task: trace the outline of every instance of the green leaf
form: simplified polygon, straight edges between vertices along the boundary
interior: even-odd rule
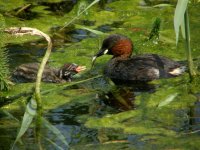
[[[185,21],[183,21],[181,25],[181,29],[182,35],[184,39],[186,38],[185,31]]]
[[[65,150],[63,148],[58,145],[50,139],[48,138],[44,138],[49,142],[54,146],[55,146],[56,149],[61,150]]]
[[[173,101],[178,94],[179,93],[175,93],[173,94],[172,94],[169,96],[164,100],[159,103],[158,108],[162,107],[168,104]]]
[[[187,8],[188,0],[178,0],[178,2],[176,6],[174,18],[174,25],[176,36],[176,44],[178,43],[179,31],[180,26],[182,25],[182,31],[183,31],[184,23],[184,15]],[[182,32],[183,36],[184,37],[185,37],[185,33],[184,32]]]
[[[155,8],[164,7],[171,7],[173,5],[169,4],[160,4],[152,6]]]
[[[103,35],[107,34],[100,31],[92,29],[79,25],[76,24],[75,26],[78,28],[90,31],[91,32],[98,35],[102,35],[105,34]]]
[[[60,30],[64,28],[73,22],[77,19],[78,19],[80,15],[81,15],[85,12],[91,7],[95,4],[101,0],[94,0],[93,2],[84,9],[78,13],[76,17],[75,17],[70,21],[67,23],[65,23],[64,27],[60,29]]]
[[[101,0],[94,0],[89,6],[88,4],[88,7],[85,7],[87,8],[80,13],[83,13],[95,4]]]
[[[69,146],[67,142],[66,143],[66,138],[64,136],[56,127],[52,125],[44,118],[43,119],[44,126],[45,126],[56,135],[56,137],[62,141],[68,148]]]
[[[14,116],[6,110],[1,109],[2,112],[10,118],[18,122],[20,121]]]
[[[23,118],[21,127],[17,136],[13,145],[12,149],[13,149],[15,144],[22,136],[27,130],[29,127],[33,119],[36,114],[37,106],[37,104],[35,100],[31,98],[31,99],[27,105],[26,107],[26,111]]]

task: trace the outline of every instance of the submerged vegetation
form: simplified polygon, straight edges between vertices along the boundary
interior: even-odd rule
[[[6,91],[8,90],[11,83],[9,80],[9,68],[8,61],[9,59],[7,50],[4,48],[6,40],[5,42],[4,38],[5,40],[5,35],[2,30],[3,30],[4,27],[5,29],[5,21],[2,15],[0,13],[0,24],[1,26],[0,37],[2,40],[0,42],[0,69],[1,67],[0,72],[0,91]]]
[[[0,64],[0,69],[1,67],[0,74],[0,91],[6,91],[8,90],[10,85],[9,83],[10,83],[9,79],[9,75],[8,60],[8,56],[7,52],[4,48],[0,48],[0,61],[1,59]]]
[[[53,42],[52,52],[48,62],[50,66],[54,67],[61,66],[67,62],[80,64],[89,68],[84,72],[75,76],[71,83],[57,84],[40,83],[36,89],[34,83],[23,83],[12,85],[10,91],[0,92],[0,102],[1,106],[0,115],[0,131],[2,132],[0,146],[3,142],[3,149],[11,148],[22,149],[26,149],[34,143],[33,149],[129,149],[197,149],[199,146],[199,110],[200,80],[197,75],[191,82],[188,73],[176,78],[155,80],[144,86],[138,86],[134,84],[117,86],[102,76],[102,70],[103,66],[110,56],[106,56],[98,60],[91,70],[91,58],[98,50],[104,37],[110,34],[116,33],[123,34],[131,38],[134,43],[134,54],[155,53],[163,55],[179,61],[186,65],[185,41],[180,38],[177,47],[174,32],[172,19],[174,16],[176,1],[172,1],[168,2],[160,0],[149,1],[137,0],[100,0],[88,1],[84,0],[78,1],[62,1],[28,2],[21,0],[15,6],[13,1],[5,2],[0,2],[1,6],[0,11],[5,21],[5,28],[9,28],[14,26],[21,27],[14,34],[18,32],[22,32],[25,26],[38,29],[50,36]],[[24,63],[41,61],[46,49],[46,43],[41,37],[27,36],[14,38],[13,35],[7,35],[6,40],[1,43],[0,56],[0,64],[1,68],[0,75],[4,75],[3,79],[8,79],[9,75],[9,68],[12,72],[17,65]],[[199,48],[199,36],[196,34],[199,29],[199,11],[200,4],[197,0],[188,4],[190,20],[191,34],[191,47],[189,52],[195,56],[193,68],[198,71],[200,67],[199,60],[200,53]],[[36,122],[31,123],[37,112],[34,94],[35,90],[40,93],[39,100],[39,105],[44,107],[38,114]],[[13,134],[18,138],[14,142]],[[21,122],[22,115],[25,111],[24,118]],[[19,131],[18,137],[17,132],[19,128],[24,129]],[[1,49],[8,51],[3,51],[1,56]],[[0,79],[0,82],[7,83]]]

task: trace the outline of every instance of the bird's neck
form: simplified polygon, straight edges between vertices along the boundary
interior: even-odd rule
[[[125,60],[131,57],[130,55],[126,54],[118,56],[113,56],[112,60],[113,59],[122,60]]]

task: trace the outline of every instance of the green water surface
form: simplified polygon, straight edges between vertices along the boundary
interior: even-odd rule
[[[178,45],[176,47],[173,23],[173,19],[176,2],[175,0],[164,1],[160,0],[149,3],[141,0],[102,0],[93,6],[72,23],[61,30],[61,28],[77,16],[80,11],[88,6],[93,1],[89,0],[71,1],[49,0],[41,2],[29,0],[27,1],[19,0],[17,4],[14,0],[0,2],[0,11],[5,21],[5,27],[29,27],[36,28],[50,35],[53,41],[53,49],[49,61],[49,65],[53,67],[59,67],[68,62],[73,62],[87,67],[86,71],[82,72],[73,79],[72,83],[65,84],[67,85],[42,83],[42,98],[44,109],[44,116],[51,124],[59,129],[69,145],[69,148],[59,140],[58,135],[53,134],[49,129],[44,127],[41,131],[42,139],[42,147],[45,149],[85,149],[89,150],[98,149],[102,150],[117,149],[176,149],[178,150],[199,149],[200,145],[199,139],[200,119],[200,80],[198,76],[191,83],[187,72],[178,78],[162,79],[149,83],[150,88],[135,88],[133,84],[127,87],[123,86],[120,89],[111,85],[102,77],[98,77],[94,79],[89,79],[102,74],[103,65],[112,57],[110,56],[104,56],[97,59],[95,65],[91,70],[91,58],[99,49],[104,38],[109,35],[117,33],[128,36],[134,42],[134,51],[133,55],[137,54],[154,53],[162,55],[178,61],[185,61],[186,57],[184,40],[180,36]],[[17,135],[25,108],[25,106],[33,90],[34,83],[20,83],[12,86],[10,91],[6,92],[1,92],[0,133],[0,149],[10,149]],[[24,63],[41,61],[46,49],[47,44],[42,38],[27,36],[17,38],[8,34],[4,40],[5,46],[9,52],[9,62],[11,73],[16,66]],[[200,65],[198,59],[200,55],[199,44],[200,38],[199,34],[200,16],[200,3],[192,0],[189,4],[189,10],[191,34],[191,45],[193,57],[197,59],[195,66],[198,71]],[[35,137],[34,126],[34,122],[20,141],[16,144],[15,149],[38,149]],[[161,22],[159,39],[147,40],[153,25],[156,18],[160,18]],[[124,106],[119,102],[119,97],[130,102]],[[97,34],[82,27],[100,31],[102,32]],[[31,4],[30,8],[18,11],[29,4]],[[170,5],[157,5],[165,2]],[[128,96],[122,94],[128,92]]]

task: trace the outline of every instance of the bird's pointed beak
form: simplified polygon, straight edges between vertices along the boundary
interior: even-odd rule
[[[103,49],[99,50],[99,52],[95,55],[94,55],[92,59],[92,63],[91,68],[93,67],[97,57],[101,56],[108,53],[108,49]]]
[[[97,56],[93,56],[92,61],[91,69],[93,67],[96,60]]]

